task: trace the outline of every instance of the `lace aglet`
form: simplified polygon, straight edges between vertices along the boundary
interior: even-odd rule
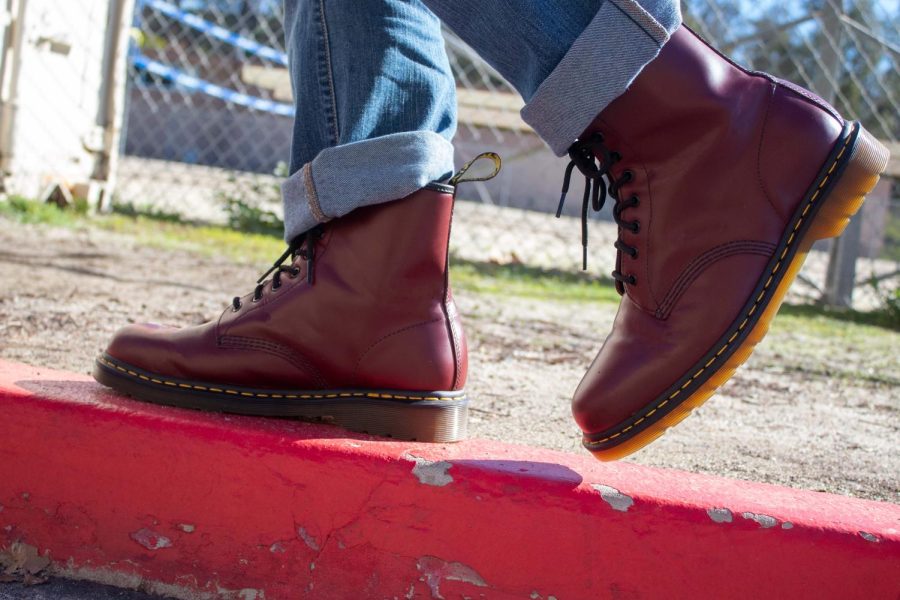
[[[587,246],[583,244],[582,250],[583,248],[583,263],[582,270],[585,271],[587,270]]]
[[[293,247],[289,246],[288,248],[275,262],[257,281],[257,284],[260,284],[272,273],[291,255],[293,251]]]
[[[277,267],[278,266],[274,266],[272,267],[271,267],[258,279],[256,283],[259,284],[263,283],[263,282]]]
[[[560,218],[561,216],[566,196],[566,192],[564,190],[561,194],[559,202],[558,207],[555,214],[556,218]]]

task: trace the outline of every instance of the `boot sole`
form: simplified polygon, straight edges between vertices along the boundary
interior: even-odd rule
[[[585,434],[582,443],[594,456],[603,461],[616,460],[637,451],[661,436],[666,430],[682,421],[696,408],[704,403],[747,359],[768,331],[771,322],[815,241],[840,235],[876,184],[888,164],[889,151],[858,124],[848,123],[828,159],[786,228],[780,243],[751,296],[734,322],[706,355],[702,358],[679,380],[641,411],[614,428],[594,434]]]
[[[145,371],[118,360],[104,353],[95,360],[93,378],[100,383],[136,399],[157,404],[208,411],[268,417],[286,417],[335,425],[352,431],[397,439],[424,442],[454,442],[465,439],[467,432],[468,400],[464,391],[442,392],[423,392],[369,389],[307,390],[284,390],[258,389],[177,379]]]

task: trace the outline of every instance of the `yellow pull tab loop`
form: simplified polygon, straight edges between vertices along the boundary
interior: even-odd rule
[[[495,177],[500,171],[502,163],[501,157],[497,153],[491,152],[485,152],[478,155],[461,167],[459,171],[451,177],[448,183],[454,186],[460,183],[469,182],[486,181]],[[494,165],[493,171],[487,175],[479,177],[463,178],[463,176],[475,163],[482,159],[490,159]]]

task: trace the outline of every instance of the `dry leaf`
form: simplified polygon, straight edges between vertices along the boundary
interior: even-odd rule
[[[50,564],[50,558],[39,554],[36,547],[20,542],[14,542],[9,548],[0,552],[0,566],[4,570],[0,576],[0,582],[7,583],[21,580],[26,585],[36,585],[48,581],[39,574]]]

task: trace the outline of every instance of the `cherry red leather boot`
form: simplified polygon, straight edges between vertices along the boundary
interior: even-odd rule
[[[258,285],[254,293],[235,299],[219,318],[200,326],[177,328],[149,324],[128,326],[118,331],[95,365],[94,377],[101,383],[139,399],[162,404],[243,414],[296,417],[333,423],[356,431],[422,441],[456,441],[466,436],[467,400],[464,390],[467,365],[466,343],[448,281],[448,251],[454,187],[434,183],[402,200],[362,208],[302,235],[275,266],[273,277]]]
[[[888,152],[857,123],[845,121],[834,109],[812,93],[766,74],[747,71],[718,53],[683,25],[622,96],[606,107],[568,152],[572,158],[563,190],[575,165],[586,175],[583,215],[592,201],[597,210],[608,192],[615,199],[614,216],[619,226],[618,255],[614,278],[623,297],[613,328],[574,395],[573,414],[584,433],[583,445],[602,460],[620,458],[642,447],[687,416],[732,375],[761,340],[814,241],[839,235],[887,166]]]

